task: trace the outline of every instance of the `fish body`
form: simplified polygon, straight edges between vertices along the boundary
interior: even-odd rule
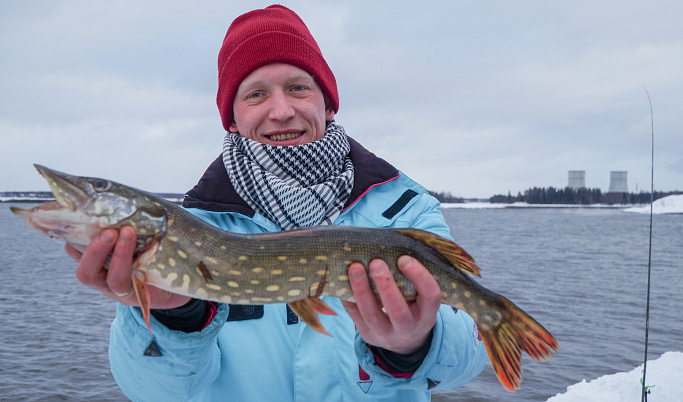
[[[221,230],[203,221],[176,205],[152,194],[104,179],[73,176],[35,165],[49,184],[56,200],[30,209],[11,208],[36,230],[49,236],[63,240],[80,250],[84,250],[93,238],[103,229],[133,226],[138,236],[132,280],[145,317],[149,320],[148,284],[173,293],[224,303],[247,304],[288,303],[301,319],[318,332],[326,334],[316,314],[336,314],[318,296],[330,296],[355,302],[347,274],[349,264],[360,261],[367,267],[371,260],[378,258],[386,262],[406,300],[413,301],[418,296],[414,287],[397,269],[397,260],[402,255],[409,255],[420,261],[436,279],[441,289],[442,302],[468,312],[476,323],[497,376],[506,389],[513,391],[519,387],[521,380],[521,350],[536,360],[551,358],[551,350],[558,351],[557,342],[542,326],[507,299],[479,285],[470,275],[479,275],[479,270],[472,257],[456,244],[435,234],[415,229],[381,229],[335,226],[322,226],[267,234],[236,234]]]

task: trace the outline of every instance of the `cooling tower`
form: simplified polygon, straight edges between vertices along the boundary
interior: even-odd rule
[[[610,183],[608,193],[616,192],[628,192],[627,179],[627,171],[610,171]]]
[[[585,171],[568,171],[568,187],[575,189],[585,188]]]

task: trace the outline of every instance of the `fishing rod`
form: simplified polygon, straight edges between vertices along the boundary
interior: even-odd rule
[[[648,346],[649,324],[650,300],[651,278],[652,235],[653,219],[654,185],[654,125],[652,105],[650,95],[646,87],[642,86],[647,95],[650,108],[651,124],[651,186],[649,232],[648,268],[647,275],[647,297],[646,308],[645,331],[645,341],[644,356],[643,375],[641,382],[642,387],[641,392],[641,402],[646,402],[650,387],[645,385],[647,366]]]

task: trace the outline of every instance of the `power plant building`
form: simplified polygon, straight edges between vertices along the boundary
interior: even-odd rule
[[[577,170],[573,171],[568,171],[568,187],[577,190],[575,189],[585,188],[585,171],[580,171]]]
[[[608,193],[620,192],[624,192],[624,193],[628,192],[627,177],[627,171],[610,171],[610,183]]]

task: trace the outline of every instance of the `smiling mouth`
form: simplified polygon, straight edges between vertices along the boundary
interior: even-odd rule
[[[297,138],[303,134],[303,132],[297,132],[295,133],[289,133],[275,134],[269,137],[270,140],[275,141],[284,141],[293,139]]]

